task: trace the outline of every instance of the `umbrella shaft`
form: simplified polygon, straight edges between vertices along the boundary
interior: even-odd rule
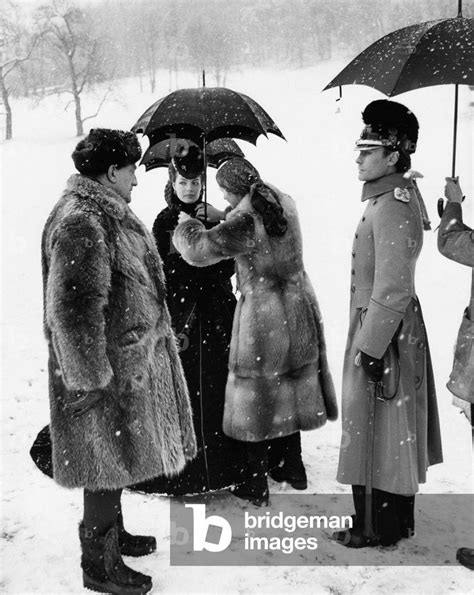
[[[452,170],[452,177],[455,178],[456,156],[457,134],[458,109],[458,97],[459,91],[457,83],[455,86],[454,116],[453,140],[453,147]]]
[[[203,156],[204,170],[203,174],[204,196],[204,218],[207,223],[207,162],[206,139],[206,135],[203,135],[203,149],[202,147]],[[203,70],[203,83],[205,75]]]

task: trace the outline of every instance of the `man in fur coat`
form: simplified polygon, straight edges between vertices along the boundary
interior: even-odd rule
[[[66,189],[47,220],[42,237],[42,257],[44,292],[44,328],[49,347],[49,380],[54,479],[63,487],[84,487],[84,518],[80,528],[84,587],[114,593],[145,593],[151,589],[151,578],[124,565],[121,555],[141,556],[157,549],[154,537],[129,535],[124,529],[120,501],[122,488],[161,475],[174,475],[195,455],[195,440],[188,394],[165,301],[165,287],[161,261],[151,236],[129,207],[132,189],[136,185],[135,164],[142,152],[134,133],[95,128],[77,146],[72,157],[79,174],[70,177]]]
[[[423,228],[429,227],[424,204],[413,180],[404,174],[410,169],[410,155],[415,151],[418,134],[418,119],[404,106],[393,101],[377,100],[368,105],[363,114],[365,126],[357,143],[359,178],[363,182],[362,199],[366,207],[355,235],[352,252],[350,326],[343,371],[342,414],[343,433],[337,478],[339,482],[352,485],[356,516],[353,529],[334,535],[347,547],[359,547],[395,544],[400,538],[412,535],[414,530],[414,497],[420,483],[426,482],[426,467],[442,461],[436,394],[428,343],[420,305],[415,292],[415,267],[423,242]]]
[[[472,268],[472,280],[470,304],[464,313],[458,335],[452,371],[447,386],[454,396],[453,403],[463,409],[471,423],[471,427],[474,433],[473,419],[474,399],[474,247],[474,230],[463,223],[462,206],[463,195],[457,178],[446,178],[445,195],[449,201],[443,213],[438,233],[438,248],[443,255],[452,260]],[[458,550],[457,558],[462,565],[474,570],[474,549],[463,547]]]

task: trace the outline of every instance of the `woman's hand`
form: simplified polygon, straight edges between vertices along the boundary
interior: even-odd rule
[[[191,219],[192,219],[192,217],[186,213],[182,211],[179,213],[178,220],[178,224],[180,224]]]
[[[218,222],[224,219],[224,212],[216,208],[208,203],[207,206],[207,221],[212,222]],[[205,214],[205,207],[204,203],[200,203],[196,209],[196,218],[204,221],[206,219]]]
[[[445,191],[445,196],[449,202],[462,203],[463,197],[462,191],[460,187],[458,177],[453,178],[449,177],[445,178],[446,183],[444,193]]]

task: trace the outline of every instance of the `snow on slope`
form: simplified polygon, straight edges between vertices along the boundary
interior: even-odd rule
[[[2,226],[2,421],[1,460],[2,486],[2,566],[1,593],[82,593],[77,525],[81,515],[82,497],[80,490],[63,490],[36,470],[27,453],[38,430],[48,422],[46,348],[42,335],[40,240],[43,224],[73,170],[70,155],[76,143],[72,114],[63,112],[64,100],[52,97],[35,107],[29,99],[14,102],[14,140],[2,145]],[[348,321],[350,249],[355,228],[362,211],[353,145],[361,130],[361,111],[368,102],[382,95],[366,87],[345,87],[343,100],[336,103],[337,91],[320,92],[344,64],[331,61],[314,68],[292,71],[254,71],[231,74],[226,85],[256,98],[276,121],[288,140],[260,138],[256,148],[242,141],[241,147],[266,179],[294,197],[299,207],[303,231],[306,266],[321,305],[325,323],[331,368],[340,394],[342,364]],[[130,529],[156,534],[160,548],[154,555],[129,564],[154,576],[154,592],[173,593],[466,593],[472,590],[472,574],[460,566],[422,567],[347,566],[351,558],[345,548],[329,541],[324,544],[324,553],[341,559],[341,566],[275,567],[182,568],[169,566],[169,504],[167,498],[124,494],[124,513]],[[417,285],[430,341],[438,390],[445,463],[431,469],[423,493],[472,493],[471,434],[467,422],[452,403],[445,385],[452,361],[452,349],[470,288],[470,270],[441,257],[436,250],[436,234],[428,231],[418,266]],[[399,97],[416,113],[421,125],[419,146],[412,165],[426,176],[419,184],[436,228],[436,199],[443,194],[444,176],[450,175],[453,88],[434,87]],[[340,421],[303,435],[304,456],[310,480],[309,493],[348,493],[348,488],[335,482],[340,435]],[[448,560],[454,560],[456,546],[469,544],[467,535],[449,535],[449,509],[439,518],[420,518],[416,538],[402,541],[396,552],[366,551],[367,561],[392,555],[404,560],[405,564],[444,544]],[[154,96],[139,93],[138,80],[117,81],[113,102],[106,104],[99,117],[87,123],[91,126],[128,128],[154,100],[168,92],[166,72]],[[458,175],[467,198],[465,219],[472,222],[472,137],[471,91],[460,88]],[[132,206],[149,228],[164,203],[165,170],[139,171],[139,185],[133,192]],[[223,205],[210,170],[209,202]],[[196,85],[195,76],[181,74],[180,87]],[[85,112],[94,110],[94,96],[85,97]],[[287,488],[271,483],[271,492],[284,493]]]

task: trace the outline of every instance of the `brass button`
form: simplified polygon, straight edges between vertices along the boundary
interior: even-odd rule
[[[352,285],[351,288],[351,292],[354,293],[355,293],[355,288],[356,290],[355,285]]]
[[[364,217],[366,216],[362,217],[362,222],[364,222],[366,218]]]
[[[352,269],[352,275],[355,275],[355,271],[356,270]]]
[[[355,253],[353,251],[352,255],[353,259],[355,257]]]

